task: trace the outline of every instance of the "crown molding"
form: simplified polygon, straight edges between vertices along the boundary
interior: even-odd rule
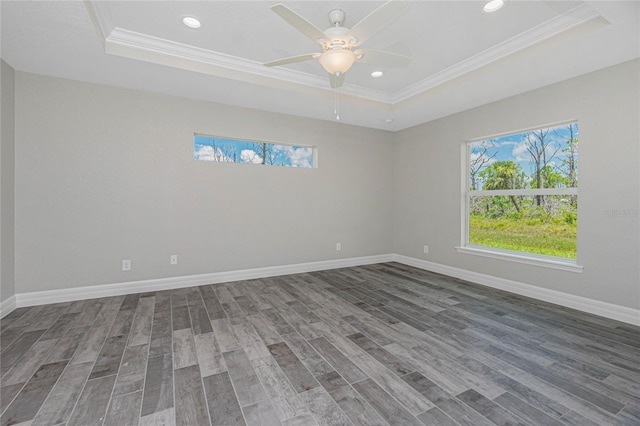
[[[131,58],[211,75],[253,83],[271,86],[290,87],[295,86],[298,90],[302,85],[314,92],[333,93],[326,78],[285,68],[269,68],[259,62],[188,45],[120,28],[116,26],[105,39],[105,52],[109,54]],[[391,96],[381,92],[353,85],[345,85],[341,91],[345,94],[377,102],[391,104]],[[278,81],[277,85],[274,80]]]
[[[329,87],[328,79],[319,76],[284,68],[268,68],[259,62],[200,48],[121,28],[114,25],[108,1],[83,0],[93,25],[106,53],[211,75],[264,85],[294,88],[299,90],[301,86],[312,92],[327,94],[331,94],[335,91]],[[341,90],[342,94],[391,105],[392,96],[384,92],[346,83]]]
[[[520,51],[601,16],[598,12],[588,5],[584,3],[561,15],[551,19],[479,53],[470,57],[403,89],[392,95],[392,104],[402,102],[456,78],[485,66],[491,63]]]
[[[330,87],[326,78],[281,67],[273,68],[266,67],[260,62],[221,53],[156,37],[117,27],[113,24],[108,2],[93,0],[83,0],[104,49],[105,53],[225,78],[287,90],[295,90],[322,96],[332,95],[333,91]],[[346,95],[391,106],[412,98],[447,82],[555,36],[596,18],[603,18],[600,14],[585,2],[565,13],[536,26],[394,93],[388,93],[347,83],[342,87],[341,92]]]
[[[107,2],[91,0],[84,0],[83,2],[93,25],[97,35],[104,49],[106,37],[110,34],[114,27],[110,10]]]

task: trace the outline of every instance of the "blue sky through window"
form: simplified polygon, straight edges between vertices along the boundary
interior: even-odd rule
[[[530,177],[534,174],[536,169],[534,158],[528,149],[538,150],[539,155],[543,156],[554,172],[561,174],[567,174],[567,165],[571,154],[568,143],[572,138],[577,145],[578,137],[578,123],[574,122],[555,127],[545,128],[476,141],[470,143],[470,162],[471,170],[476,164],[478,176],[488,167],[499,161],[512,161],[520,166],[521,171]],[[573,153],[573,158],[577,162],[577,146]]]
[[[223,138],[201,135],[194,135],[194,160],[221,162],[268,165],[290,167],[309,168],[313,167],[313,148],[297,146]]]

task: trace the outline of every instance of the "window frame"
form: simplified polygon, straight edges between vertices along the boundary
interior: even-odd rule
[[[206,162],[230,164],[247,165],[259,166],[261,165],[280,168],[291,169],[318,169],[318,150],[317,146],[313,145],[295,144],[269,141],[265,140],[259,140],[248,138],[233,137],[225,136],[216,136],[201,132],[194,132],[192,135],[192,143],[194,147],[194,161],[199,162]],[[267,144],[288,147],[307,148],[311,149],[311,163],[310,167],[301,167],[282,165],[245,162],[223,161],[202,160],[195,158],[195,137],[201,137],[238,142],[262,144]]]
[[[470,174],[471,145],[475,142],[507,136],[520,134],[540,129],[549,129],[579,122],[578,118],[555,123],[533,127],[465,140],[463,144],[462,154],[463,158],[462,189],[462,209],[461,228],[462,234],[461,245],[454,248],[459,253],[478,256],[561,270],[581,273],[584,268],[579,261],[580,257],[579,246],[579,232],[576,236],[576,258],[574,259],[526,252],[473,244],[469,242],[470,223],[470,202],[472,197],[522,195],[526,196],[545,195],[573,195],[578,196],[578,187],[570,188],[534,188],[507,190],[479,190],[471,191]]]

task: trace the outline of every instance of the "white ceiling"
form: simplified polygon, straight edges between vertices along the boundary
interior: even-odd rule
[[[273,68],[264,67],[262,63],[286,57],[319,51],[319,47],[270,10],[275,1],[1,1],[1,56],[17,70],[253,108],[334,121],[335,92],[330,89],[326,72],[314,61]],[[362,47],[391,51],[413,57],[409,67],[384,70],[386,75],[376,80],[369,75],[376,67],[357,62],[347,74],[338,96],[341,122],[395,131],[632,59],[640,57],[640,1],[526,1],[510,0],[503,9],[491,15],[480,12],[484,1],[408,1],[408,12],[379,34],[368,40]],[[345,26],[350,27],[385,2],[381,1],[287,1],[283,3],[321,29],[328,28],[327,12],[338,7],[347,13]],[[192,30],[180,23],[184,15],[194,15],[202,21],[202,29]]]

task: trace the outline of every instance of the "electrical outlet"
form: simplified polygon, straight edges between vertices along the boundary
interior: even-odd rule
[[[336,244],[336,251],[341,251],[341,243],[339,242],[337,243]]]
[[[122,271],[130,271],[131,269],[131,260],[122,260]]]
[[[178,263],[178,256],[176,255],[171,255],[170,258],[170,264],[173,265],[177,265]]]
[[[424,245],[424,253],[427,254],[429,253],[429,247],[428,245]]]

